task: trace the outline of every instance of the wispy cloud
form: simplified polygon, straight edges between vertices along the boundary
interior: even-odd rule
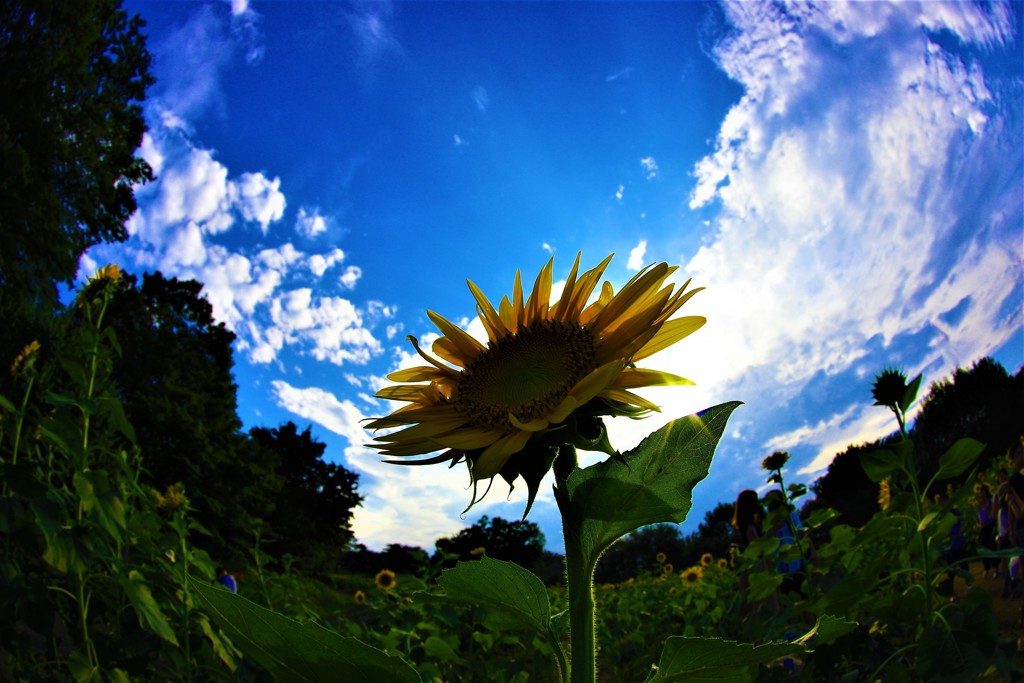
[[[982,69],[943,51],[922,28],[953,30],[962,41],[987,45],[1005,40],[1011,25],[1004,9],[930,3],[804,5],[785,12],[768,3],[734,3],[726,7],[736,31],[714,51],[723,69],[745,87],[745,94],[723,120],[714,152],[697,163],[691,207],[718,206],[714,236],[681,270],[707,289],[692,302],[709,316],[708,328],[649,362],[697,379],[701,386],[688,398],[669,399],[689,408],[697,400],[739,397],[749,403],[743,410],[763,420],[793,420],[784,407],[812,382],[825,384],[854,372],[874,371],[912,347],[907,370],[941,375],[999,347],[1021,331],[1020,201],[1010,188],[1021,184],[1020,126],[1000,118],[1005,104],[987,85]],[[890,431],[870,406],[845,404],[820,424],[791,430],[789,443],[815,449],[815,456],[800,471],[817,472],[849,442],[872,439]],[[771,440],[747,445],[767,452]],[[983,187],[999,187],[1002,192],[978,193]],[[855,62],[843,57],[854,52],[862,56]]]
[[[490,100],[487,90],[483,86],[478,86],[473,89],[471,96],[478,110],[482,112],[486,112],[488,108]]]
[[[628,77],[635,69],[632,67],[627,67],[618,70],[607,75],[604,80],[607,82],[612,82],[624,78]]]
[[[644,169],[645,179],[650,180],[657,176],[659,168],[657,163],[653,156],[647,156],[640,160],[641,165]]]
[[[296,220],[295,228],[297,233],[306,238],[313,238],[326,232],[328,227],[328,217],[321,214],[318,208],[307,209],[307,207],[300,207]]]

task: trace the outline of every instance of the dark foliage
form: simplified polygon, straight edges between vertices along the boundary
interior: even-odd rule
[[[687,544],[679,533],[677,524],[656,524],[643,527],[617,541],[600,557],[595,572],[595,581],[599,583],[616,583],[640,575],[659,572],[662,566],[657,557],[659,553],[664,553],[667,562],[672,564],[674,568],[682,569],[687,555]]]
[[[514,562],[528,569],[532,570],[543,555],[545,537],[536,524],[525,520],[510,522],[499,517],[491,518],[483,516],[475,524],[460,531],[452,537],[438,539],[435,544],[438,553],[450,555],[462,560],[477,559],[483,553],[492,558]],[[445,564],[454,567],[454,559]]]
[[[93,244],[126,239],[124,223],[136,208],[133,186],[152,178],[150,166],[134,155],[146,131],[140,103],[153,80],[149,73],[150,59],[138,16],[129,18],[117,0],[8,0],[0,4],[0,120],[0,290],[43,304],[53,303],[54,282],[69,282],[76,272],[78,257]]]
[[[352,511],[363,499],[357,492],[358,475],[337,464],[325,461],[323,456],[326,446],[314,438],[309,427],[300,433],[294,423],[289,422],[275,429],[256,427],[249,431],[250,442],[244,460],[272,461],[274,474],[282,481],[277,497],[279,502],[263,516],[269,532],[265,537],[269,542],[267,550],[279,557],[289,553],[297,558],[304,571],[321,572],[336,567],[342,551],[353,538],[351,523]]]

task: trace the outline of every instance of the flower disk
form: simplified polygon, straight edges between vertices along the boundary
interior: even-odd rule
[[[376,392],[378,397],[407,403],[387,416],[369,421],[369,430],[394,430],[377,438],[373,446],[386,456],[403,458],[444,451],[435,457],[387,461],[399,464],[426,464],[467,460],[474,482],[501,474],[510,481],[531,465],[514,462],[520,452],[534,452],[560,440],[576,444],[573,435],[585,432],[572,421],[604,415],[641,416],[659,407],[630,391],[638,387],[693,384],[687,379],[665,372],[636,368],[633,364],[669,346],[700,328],[706,319],[697,315],[670,319],[699,288],[687,291],[688,281],[678,288],[665,282],[676,269],[663,263],[646,267],[617,292],[605,281],[596,300],[588,303],[612,257],[578,276],[580,258],[578,254],[560,297],[551,303],[553,259],[540,271],[529,297],[524,297],[520,274],[516,273],[511,298],[504,296],[496,310],[477,285],[467,282],[489,340],[485,346],[456,325],[430,310],[427,314],[443,335],[432,344],[433,357],[422,350],[415,337],[408,338],[427,365],[400,370],[387,376],[395,384]]]

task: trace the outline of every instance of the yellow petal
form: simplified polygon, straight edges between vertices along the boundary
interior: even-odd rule
[[[583,405],[611,384],[623,368],[623,363],[619,360],[615,360],[599,367],[590,373],[574,386],[566,400],[571,398],[579,405]],[[561,414],[562,406],[560,405],[551,415]],[[552,423],[561,422],[564,417],[556,421],[552,419]]]
[[[428,403],[435,403],[440,399],[440,395],[436,388],[432,385],[393,385],[381,389],[375,393],[376,397],[389,400],[406,401],[423,404]]]
[[[549,307],[552,278],[553,256],[539,273],[535,282],[534,287],[526,304],[524,322],[527,326],[533,322],[546,319]]]
[[[426,421],[404,429],[381,436],[376,437],[377,441],[394,442],[412,442],[432,438],[464,426],[467,420],[463,417],[456,415],[455,417]],[[436,450],[436,447],[430,450]]]
[[[494,477],[502,468],[510,457],[521,450],[525,446],[532,434],[524,431],[516,431],[501,438],[486,449],[476,461],[472,470],[472,475],[474,480],[488,479]]]
[[[573,294],[573,298],[568,307],[566,313],[566,319],[578,319],[593,291],[614,255],[614,253],[608,256],[596,267],[585,273],[581,276]]]
[[[472,281],[466,280],[470,290],[477,302],[477,306],[478,314],[488,334],[490,341],[496,341],[499,337],[507,335],[507,328],[501,317],[481,290],[472,282]]]
[[[465,427],[454,432],[437,437],[436,441],[446,447],[463,451],[484,448],[489,446],[500,438],[502,433],[497,431],[485,429],[477,429]]]
[[[601,397],[620,402],[637,406],[646,410],[654,412],[661,412],[659,407],[650,401],[631,392],[621,389],[610,388],[600,393]]]
[[[573,297],[573,291],[575,287],[581,252],[578,252],[570,273],[566,280],[562,293],[558,301],[552,309],[550,315],[551,320],[564,320],[570,302]]]
[[[706,318],[702,316],[684,316],[664,323],[656,335],[633,356],[634,361],[643,359],[679,341],[702,327],[706,322]]]
[[[417,366],[416,367],[406,368],[393,372],[387,375],[387,379],[394,382],[401,382],[403,383],[412,382],[433,381],[450,375],[437,367]],[[456,374],[453,370],[449,374]]]
[[[428,310],[427,315],[442,333],[446,337],[454,344],[458,351],[459,355],[463,360],[463,367],[473,361],[485,349],[483,345],[459,327],[433,311]]]
[[[537,432],[545,429],[550,425],[550,420],[546,417],[537,418],[526,422],[521,422],[514,414],[509,413],[510,422],[518,429],[529,432]]]
[[[611,388],[625,389],[649,386],[692,385],[695,384],[690,380],[674,374],[656,370],[635,368],[625,368],[611,384]]]

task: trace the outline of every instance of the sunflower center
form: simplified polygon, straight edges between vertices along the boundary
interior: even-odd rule
[[[454,406],[477,426],[488,429],[503,430],[510,428],[509,413],[524,422],[543,417],[559,405],[576,384],[596,368],[596,356],[593,334],[580,324],[546,320],[533,323],[516,334],[503,337],[492,343],[464,370],[459,380]]]

